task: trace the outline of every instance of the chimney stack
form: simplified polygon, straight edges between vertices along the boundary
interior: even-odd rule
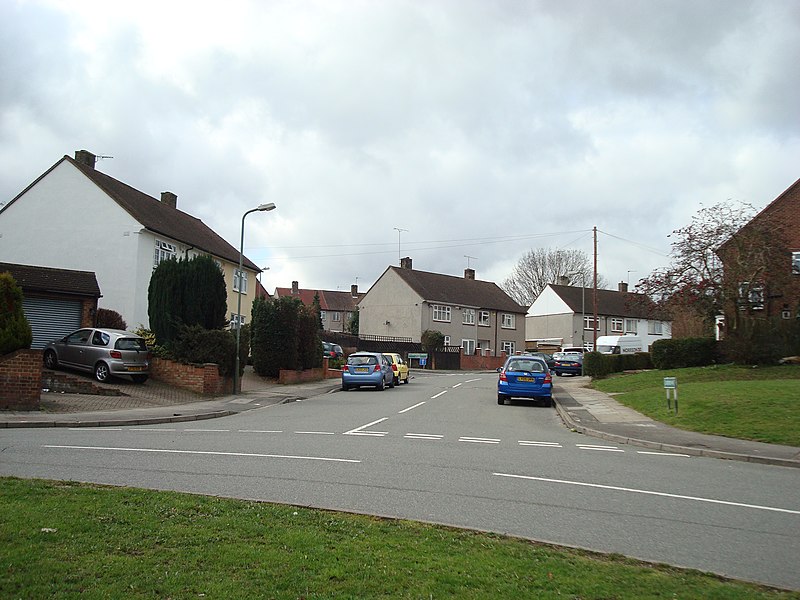
[[[410,257],[406,257],[401,259],[400,263],[400,267],[404,269],[407,269],[411,270],[412,268],[412,260]]]
[[[353,298],[357,298],[358,296],[358,286],[357,284],[353,284],[352,286],[351,284],[351,295]]]
[[[559,285],[568,286],[569,284],[569,278],[566,276],[561,275],[557,277],[557,284]]]
[[[471,268],[466,268],[464,272],[464,278],[468,280],[474,280],[475,278],[475,270]]]
[[[292,287],[291,294],[294,295],[299,295],[299,285],[298,281],[292,281]]]
[[[618,284],[618,288],[619,292],[626,293],[628,292],[628,284],[625,282],[621,282]]]
[[[172,208],[177,208],[177,195],[173,193],[168,191],[161,192],[161,202],[166,205],[170,206]]]
[[[75,152],[75,161],[79,163],[94,169],[97,160],[96,155],[88,151],[84,150],[79,150]]]

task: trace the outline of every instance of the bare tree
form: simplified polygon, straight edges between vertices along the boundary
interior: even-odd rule
[[[591,263],[585,252],[579,250],[543,249],[539,248],[530,250],[519,260],[512,273],[502,284],[502,288],[521,305],[530,306],[543,289],[550,283],[557,283],[560,277],[567,277],[567,285],[580,286],[585,282],[587,287],[593,287],[593,271]],[[598,277],[598,288],[604,285]]]

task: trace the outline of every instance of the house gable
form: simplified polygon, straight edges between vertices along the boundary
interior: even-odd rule
[[[559,314],[573,313],[575,312],[559,294],[555,292],[552,287],[548,284],[537,297],[527,313],[528,316],[535,316]]]

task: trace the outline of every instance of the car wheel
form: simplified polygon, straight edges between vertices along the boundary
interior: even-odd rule
[[[562,373],[559,371],[554,372],[556,373],[556,375],[560,377],[561,375],[562,377]]]
[[[141,384],[145,383],[148,379],[148,375],[131,375],[132,379],[134,383]]]
[[[497,400],[498,405],[504,405],[506,397],[503,395],[498,393]]]
[[[552,407],[552,397],[549,397],[544,399],[543,403],[545,407]]]
[[[110,378],[110,372],[107,364],[103,362],[100,362],[95,365],[94,374],[96,380],[102,383],[108,381]]]
[[[377,390],[382,391],[385,389],[385,381],[382,379],[381,378],[380,384],[377,386],[376,387]]]
[[[56,355],[54,351],[49,350],[44,353],[44,363],[45,367],[52,370],[58,368],[58,360]]]
[[[341,386],[341,390],[343,391],[347,391],[351,388],[348,385],[343,383]]]
[[[401,382],[398,376],[395,376],[393,379],[393,386],[396,386],[400,384]]]
[[[406,377],[403,381],[404,384],[409,384],[409,378],[407,375]]]

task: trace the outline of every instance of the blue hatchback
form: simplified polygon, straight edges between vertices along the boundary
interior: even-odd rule
[[[498,369],[499,375],[497,390],[498,404],[503,405],[506,399],[515,397],[531,399],[540,401],[546,406],[552,406],[552,377],[545,361],[537,357],[521,355],[516,355],[508,358],[502,368]]]
[[[362,386],[372,386],[379,390],[383,390],[387,387],[394,388],[394,373],[388,360],[383,354],[370,352],[357,352],[349,356],[346,363],[342,368],[342,390],[345,391]]]

